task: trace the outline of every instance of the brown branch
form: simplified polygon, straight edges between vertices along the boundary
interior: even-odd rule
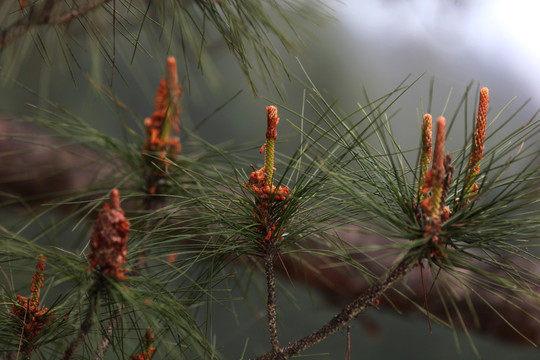
[[[303,338],[280,350],[283,355],[283,358],[287,359],[320,342],[336,332],[342,328],[367,308],[372,305],[391,287],[408,273],[413,264],[417,262],[416,257],[412,256],[408,253],[388,274],[386,277],[380,279],[370,286],[365,292],[343,308],[343,310],[334,317],[326,324]],[[280,359],[275,350],[255,359],[257,360],[269,360]]]
[[[89,1],[76,8],[67,10],[56,15],[54,12],[55,4],[55,0],[47,0],[42,6],[40,2],[31,4],[27,14],[0,32],[0,51],[29,31],[33,26],[52,25],[66,24],[75,19],[83,16],[95,9],[110,1],[111,0],[103,0]]]
[[[14,204],[40,205],[54,198],[57,194],[85,188],[107,177],[114,168],[111,164],[105,165],[100,154],[81,146],[71,145],[65,140],[49,137],[47,132],[39,127],[24,123],[5,121],[11,118],[9,116],[0,114],[0,201],[1,205]]]
[[[267,282],[267,288],[268,292],[267,301],[268,325],[269,329],[270,342],[272,347],[272,352],[276,359],[282,359],[283,357],[281,353],[277,331],[277,325],[276,318],[277,314],[276,309],[276,294],[275,281],[274,266],[275,254],[274,249],[268,248],[267,253],[264,258],[264,264]]]

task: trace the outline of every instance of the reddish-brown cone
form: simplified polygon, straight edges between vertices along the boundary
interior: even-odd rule
[[[91,238],[89,259],[91,268],[99,272],[118,279],[126,279],[125,273],[127,270],[121,267],[126,263],[127,251],[127,243],[130,226],[129,221],[125,218],[124,213],[120,206],[119,191],[115,189],[110,193],[110,204],[105,204],[97,219]]]
[[[277,126],[279,122],[278,111],[276,106],[268,106],[266,107],[267,113],[267,124],[266,139],[271,139],[269,138],[276,140],[277,138]]]
[[[428,218],[434,219],[440,217],[441,201],[441,197],[443,190],[444,182],[446,173],[445,172],[444,160],[445,156],[444,150],[445,142],[445,133],[446,121],[444,117],[439,117],[437,120],[437,129],[435,147],[433,154],[433,161],[431,169],[426,174],[423,191],[424,193],[431,192],[431,195],[422,201],[422,208],[425,215]]]

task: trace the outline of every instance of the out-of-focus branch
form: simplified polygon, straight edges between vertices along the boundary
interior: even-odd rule
[[[0,32],[0,52],[8,45],[21,37],[34,26],[67,24],[76,18],[83,16],[111,0],[96,0],[86,2],[76,7],[62,11],[58,13],[55,8],[59,4],[64,2],[52,0],[46,0],[48,1],[32,3],[29,7],[27,14]]]
[[[421,273],[420,267],[415,267],[408,273],[404,282],[395,286],[387,291],[378,306],[387,308],[396,307],[405,313],[420,314],[417,308],[424,308],[424,295],[426,291],[429,305],[429,313],[448,322],[447,307],[453,302],[456,306],[450,311],[454,325],[460,328],[461,320],[468,330],[475,331],[517,344],[530,344],[525,337],[536,344],[540,344],[540,285],[530,285],[536,296],[519,295],[519,299],[507,300],[512,295],[506,290],[491,289],[487,290],[471,279],[478,279],[478,275],[473,274],[458,281],[444,272],[437,273],[437,283],[446,282],[450,288],[452,300],[444,298],[431,288],[434,280],[430,272],[425,270]],[[327,296],[328,300],[340,307],[366,292],[370,285],[355,267],[347,264],[337,257],[328,257],[304,253],[299,255],[282,256],[287,273],[295,281],[317,289]],[[395,250],[389,250],[387,255],[383,249],[369,253],[356,253],[351,256],[379,278],[383,276],[397,259]],[[348,244],[353,252],[367,245],[374,247],[388,245],[388,240],[374,235],[366,235],[351,227],[350,231],[340,231],[338,235],[344,244]],[[499,260],[515,264],[531,274],[540,274],[540,264],[515,257]],[[304,247],[314,249],[314,253],[324,253],[335,250],[329,245],[325,248],[319,241],[308,244],[303,243]],[[486,273],[508,276],[499,269],[489,268],[486,264],[478,262],[473,264]],[[521,334],[510,327],[508,323],[512,324]],[[407,299],[399,293],[406,294]],[[284,269],[277,267],[277,271]]]
[[[8,117],[0,114],[0,203],[24,203],[32,205],[38,205],[52,199],[56,194],[77,189],[82,189],[103,178],[112,168],[107,169],[99,159],[99,155],[81,146],[73,145],[66,145],[66,141],[52,137],[43,130],[25,123],[2,121]]]
[[[59,139],[45,136],[34,128],[25,124],[4,121],[0,120],[0,201],[19,198],[27,204],[39,204],[49,200],[50,193],[81,189],[104,177],[114,166],[107,169],[103,162],[94,162],[99,156],[84,148],[75,146],[64,147]],[[436,281],[446,281],[456,285],[452,287],[452,298],[465,326],[507,341],[525,343],[524,337],[511,328],[506,321],[513,324],[525,337],[540,345],[540,285],[530,284],[537,297],[523,295],[519,302],[507,301],[507,294],[486,290],[475,283],[460,283],[441,272]],[[322,292],[340,307],[364,293],[370,285],[355,267],[347,264],[336,257],[325,257],[308,253],[281,256],[288,273],[295,283],[301,282]],[[380,299],[380,306],[396,306],[404,312],[419,313],[416,306],[397,292],[403,292],[423,309],[424,289],[419,268],[413,268],[406,277],[406,282],[385,293],[385,297]],[[352,257],[379,277],[383,276],[396,260],[395,256],[384,256],[380,253],[357,253]],[[340,240],[354,249],[360,249],[367,244],[374,246],[387,244],[387,240],[353,230],[339,232]],[[432,292],[428,292],[429,312],[447,321],[444,299]],[[515,262],[531,274],[540,274],[540,264],[519,259],[505,259]],[[425,289],[430,289],[433,281],[429,271],[424,271]],[[486,264],[477,263],[482,272],[501,273],[500,269],[488,268]],[[305,247],[327,251],[318,241],[309,244],[303,243]],[[370,261],[370,257],[377,258],[377,262]],[[283,270],[281,266],[276,266],[277,271]],[[454,324],[461,324],[455,317]]]

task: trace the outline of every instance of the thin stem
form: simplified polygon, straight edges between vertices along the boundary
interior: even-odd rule
[[[349,321],[353,319],[370,306],[386,292],[391,287],[405,275],[409,272],[410,268],[419,260],[416,254],[411,249],[404,257],[386,276],[373,284],[360,296],[350,303],[338,314],[334,317],[326,324],[319,329],[287,346],[281,349],[279,353],[272,351],[253,360],[265,360],[288,359],[325,339],[345,326]]]
[[[269,247],[264,259],[264,263],[267,282],[268,295],[267,304],[269,334],[273,352],[276,356],[281,354],[277,331],[277,325],[276,318],[277,314],[276,309],[276,294],[275,283],[274,264],[275,254],[273,247]]]
[[[351,360],[351,338],[350,333],[351,327],[349,324],[347,327],[347,343],[345,360]]]
[[[121,313],[122,305],[121,309],[115,310],[111,315],[111,321],[108,326],[107,333],[102,336],[102,340],[96,355],[95,360],[102,360],[106,353],[110,344],[110,339],[112,336],[114,331],[118,326],[121,319]]]

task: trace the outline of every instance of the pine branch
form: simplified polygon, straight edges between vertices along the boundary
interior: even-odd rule
[[[457,308],[465,310],[460,314],[452,313],[450,318],[445,309],[444,299],[431,292],[427,294],[430,314],[446,322],[457,323],[460,315],[466,327],[501,340],[518,344],[529,344],[528,339],[536,344],[540,344],[540,328],[537,323],[540,318],[540,286],[531,284],[531,292],[537,295],[512,294],[511,290],[498,288],[496,293],[482,286],[482,282],[468,277],[460,279],[461,282],[442,272],[436,274],[424,271],[425,288],[432,288],[437,281],[447,287],[449,292],[460,295],[454,301]],[[358,275],[358,269],[347,263],[339,256],[324,256],[316,255],[335,251],[332,246],[324,246],[317,242],[308,241],[304,246],[314,250],[315,254],[292,254],[281,256],[288,273],[282,275],[291,277],[294,281],[316,289],[324,294],[329,301],[341,308],[346,302],[365,293],[370,282]],[[391,268],[393,262],[397,261],[393,249],[362,252],[354,251],[368,244],[374,248],[384,248],[388,240],[379,236],[363,234],[361,229],[352,228],[348,231],[340,231],[337,235],[350,251],[350,255],[354,262],[364,267],[376,278],[383,278],[385,269]],[[408,274],[405,282],[394,287],[381,298],[379,307],[393,309],[397,308],[404,313],[418,314],[426,312],[418,310],[424,308],[424,289],[422,285],[422,275],[419,268],[414,268]],[[507,256],[502,260],[510,268],[515,268],[530,274],[540,274],[540,264],[528,259]],[[470,265],[479,268],[487,274],[494,276],[509,276],[503,270],[477,261]],[[513,330],[506,321],[517,325],[521,334]],[[406,240],[393,240],[404,244]],[[498,310],[499,316],[494,312],[494,308]],[[509,302],[506,297],[515,299]],[[280,267],[275,270],[284,272]],[[469,311],[463,309],[475,309]]]
[[[261,81],[266,86],[270,85],[279,91],[283,77],[291,78],[281,52],[298,51],[304,44],[304,38],[310,35],[307,28],[327,22],[331,18],[329,6],[320,0],[302,1],[291,0],[251,1],[247,2],[206,0],[134,1],[84,0],[76,3],[57,0],[41,0],[26,4],[25,10],[13,11],[13,6],[2,6],[0,20],[0,53],[7,52],[9,45],[29,44],[37,38],[33,47],[20,46],[12,53],[19,59],[42,56],[46,62],[50,60],[48,52],[62,51],[73,80],[77,74],[73,65],[80,69],[83,62],[79,57],[87,57],[86,53],[80,54],[76,48],[86,41],[95,45],[111,69],[111,79],[117,74],[123,78],[123,59],[115,54],[120,48],[132,52],[131,61],[139,52],[154,58],[151,48],[158,44],[165,45],[168,53],[180,54],[185,62],[184,68],[189,69],[195,64],[203,72],[210,74],[206,67],[222,55],[212,54],[223,46],[227,47],[245,76],[252,91],[256,94]],[[54,31],[40,32],[36,29],[56,30],[56,36],[43,36]],[[36,30],[37,36],[24,36],[32,30]],[[13,61],[9,65],[16,66],[19,61]],[[109,27],[102,26],[109,22],[113,25]]]
[[[1,200],[10,203],[37,205],[55,198],[58,194],[86,188],[95,182],[105,179],[115,168],[105,164],[100,159],[104,156],[98,150],[71,144],[68,140],[48,137],[48,132],[34,125],[27,123],[7,121],[13,117],[0,114],[0,172],[2,176],[0,180],[0,191],[6,192],[0,195]]]
[[[3,156],[0,166],[0,173],[4,174],[0,189],[4,196],[8,194],[17,194],[19,201],[8,200],[12,207],[26,202],[34,207],[51,199],[50,188],[71,192],[75,192],[106,176],[112,171],[111,164],[97,163],[90,159],[97,159],[99,155],[83,147],[70,147],[70,151],[66,152],[61,140],[57,138],[43,137],[45,132],[37,132],[35,127],[12,122],[0,121],[1,134],[19,134],[21,137],[0,137],[0,152]],[[461,314],[466,325],[505,341],[524,343],[524,338],[507,325],[506,321],[519,325],[519,330],[529,339],[540,344],[540,330],[537,319],[540,319],[538,300],[525,297],[516,305],[482,289],[473,283],[455,284],[456,293],[464,293],[463,288],[470,288],[489,301],[473,295],[470,300],[465,296],[456,301],[457,307],[466,309],[472,305],[476,310],[476,314],[465,312]],[[334,299],[337,305],[341,306],[343,299],[351,299],[365,292],[370,285],[361,278],[350,276],[357,273],[357,269],[340,258],[324,257],[314,254],[305,253],[280,255],[290,276],[297,282],[302,282],[326,294],[329,299]],[[378,236],[362,234],[361,229],[352,228],[344,231],[338,231],[337,236],[352,249],[352,258],[377,276],[383,276],[381,269],[388,268],[395,259],[379,252],[367,253],[354,253],[354,250],[368,243],[375,248],[385,246],[389,240]],[[395,291],[387,293],[380,306],[395,306],[405,312],[417,312],[416,303],[421,309],[424,302],[424,298],[419,271],[411,271],[407,277],[407,286],[396,289],[407,294],[408,300]],[[533,261],[507,255],[506,260],[509,263],[515,262],[522,270],[532,274],[540,274],[540,265]],[[439,296],[429,297],[430,312],[435,316],[446,317],[444,306]],[[336,250],[331,248],[322,248],[320,244],[314,242],[304,242],[304,246],[315,249],[316,254]],[[478,261],[471,265],[481,267],[484,272],[505,276],[501,269],[490,268]],[[81,169],[81,157],[89,160],[86,168]],[[532,291],[540,297],[540,288],[532,285]],[[494,315],[493,307],[505,318]],[[370,260],[374,258],[384,258],[376,263]],[[61,209],[69,212],[70,208],[66,206]],[[14,180],[6,182],[6,177]],[[88,175],[98,173],[95,177]],[[3,197],[4,202],[9,198]]]
[[[262,360],[287,359],[320,342],[336,332],[342,328],[366,309],[374,304],[378,299],[384,295],[386,291],[405,276],[413,265],[418,261],[418,256],[416,251],[409,251],[403,258],[385,277],[378,280],[372,285],[360,296],[343,308],[341,312],[335,316],[326,324],[305,337],[296,341],[277,352],[275,350],[262,356],[255,358],[257,360]]]
[[[77,18],[85,16],[88,13],[102,6],[111,0],[98,0],[85,2],[79,6],[65,11],[58,14],[54,14],[55,0],[46,0],[44,4],[37,2],[30,5],[27,15],[24,16],[11,25],[5,28],[0,34],[0,52],[7,46],[14,42],[28,32],[33,26],[54,25],[67,24]]]

